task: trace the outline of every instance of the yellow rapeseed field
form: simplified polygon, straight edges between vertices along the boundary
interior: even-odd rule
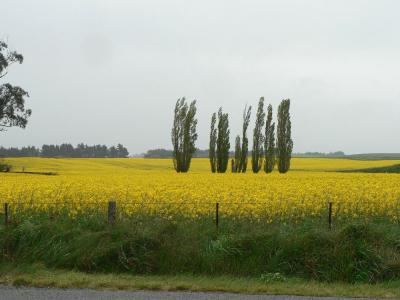
[[[333,202],[335,218],[381,216],[386,217],[395,222],[400,221],[400,174],[339,173],[333,171],[392,165],[400,161],[360,161],[341,159],[320,159],[296,158],[292,160],[292,170],[286,174],[275,172],[271,174],[259,173],[233,174],[229,172],[225,174],[210,174],[208,159],[194,159],[190,173],[178,174],[173,170],[171,159],[66,159],[24,158],[7,159],[16,172],[23,170],[30,172],[56,172],[56,176],[9,173],[1,173],[0,178],[0,203],[8,202],[13,209],[31,208],[37,210],[60,210],[67,208],[71,215],[91,209],[105,209],[109,200],[117,200],[118,210],[129,215],[141,211],[173,217],[179,214],[195,217],[213,213],[216,201],[220,203],[220,211],[222,216],[261,218],[271,222],[290,219],[296,220],[314,216],[326,216],[328,202]]]

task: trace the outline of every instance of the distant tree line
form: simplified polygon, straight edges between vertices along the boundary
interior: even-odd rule
[[[127,149],[121,144],[114,146],[108,147],[105,145],[96,145],[90,146],[82,143],[74,147],[72,144],[66,143],[59,145],[43,145],[40,149],[33,146],[18,148],[8,148],[0,147],[0,157],[56,157],[63,158],[61,157],[72,158],[103,158],[107,157],[112,158],[123,158],[128,157],[129,153]]]
[[[8,148],[0,147],[0,156],[3,157],[36,157],[40,156],[40,149],[33,146],[27,146],[29,147],[16,148],[12,147]]]
[[[170,150],[160,148],[158,149],[151,149],[146,152],[143,156],[145,158],[172,158],[173,156],[173,152],[174,151]]]
[[[347,155],[342,151],[337,151],[335,152],[331,152],[327,153],[321,152],[312,152],[298,153],[294,153],[293,156],[296,157],[309,157],[316,158],[314,157],[329,158],[334,158],[347,157]]]

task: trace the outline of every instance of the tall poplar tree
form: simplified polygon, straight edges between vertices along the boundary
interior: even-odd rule
[[[196,129],[197,124],[196,113],[196,100],[192,101],[189,106],[184,97],[177,100],[174,112],[174,120],[171,132],[171,136],[173,147],[173,162],[175,170],[179,173],[182,172],[186,172],[189,170],[192,157],[196,149],[195,147],[195,143],[198,137]]]
[[[235,140],[235,151],[234,166],[234,170],[232,170],[236,173],[239,172],[240,161],[241,157],[241,140],[239,135],[238,134]]]
[[[216,122],[216,113],[213,113],[211,120],[210,136],[209,151],[209,157],[211,169],[212,173],[215,173],[217,168],[216,167],[216,154],[217,134],[217,128],[215,128]]]
[[[284,99],[279,106],[278,111],[277,139],[277,151],[278,165],[278,169],[280,173],[285,173],[289,171],[290,167],[291,156],[293,147],[293,142],[291,136],[291,131],[290,108],[290,99]]]
[[[250,105],[247,109],[247,104],[243,113],[243,117],[242,136],[242,142],[240,154],[240,161],[238,167],[238,172],[245,173],[247,169],[248,157],[248,145],[247,130],[249,125],[251,113],[251,107]]]
[[[258,106],[256,117],[255,126],[253,133],[253,139],[252,162],[252,169],[254,173],[258,173],[262,167],[263,159],[263,145],[264,137],[262,131],[264,124],[265,115],[264,108],[264,99],[262,96],[259,101]]]
[[[271,173],[275,167],[276,161],[275,154],[276,156],[275,143],[275,123],[273,123],[273,111],[272,106],[273,105],[269,104],[267,110],[267,117],[265,131],[265,139],[264,143],[265,157],[264,171],[267,173]]]
[[[229,127],[228,114],[223,112],[221,107],[218,112],[218,123],[217,146],[217,173],[226,173],[227,167],[229,160],[229,153],[230,145],[229,138],[230,132]]]

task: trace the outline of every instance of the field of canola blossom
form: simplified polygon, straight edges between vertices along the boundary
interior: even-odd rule
[[[394,222],[400,221],[400,174],[375,174],[326,172],[328,171],[358,169],[393,165],[400,161],[360,161],[341,159],[322,159],[296,158],[292,160],[292,170],[284,175],[277,172],[268,175],[264,173],[254,174],[250,172],[243,174],[212,174],[209,170],[209,163],[207,159],[194,159],[189,174],[177,174],[173,169],[171,159],[63,159],[29,158],[6,159],[13,166],[15,173],[24,170],[30,172],[56,172],[56,176],[9,173],[0,173],[0,203],[8,202],[13,210],[58,211],[65,209],[72,215],[99,209],[106,209],[107,202],[112,199],[117,201],[119,212],[129,215],[141,212],[172,217],[179,215],[195,218],[213,213],[216,201],[220,203],[220,214],[234,218],[248,217],[269,222],[288,220],[299,220],[312,217],[325,217],[328,202],[334,202],[334,214],[336,218],[385,217]]]

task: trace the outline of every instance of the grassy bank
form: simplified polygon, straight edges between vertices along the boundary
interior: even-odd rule
[[[224,219],[217,233],[211,219],[199,219],[195,221],[187,219],[175,220],[168,220],[147,216],[118,220],[117,225],[111,226],[106,223],[103,216],[85,215],[72,219],[67,216],[50,217],[37,214],[15,217],[10,225],[0,227],[0,248],[2,252],[1,259],[2,263],[31,264],[39,263],[49,268],[58,268],[88,272],[114,272],[138,275],[165,275],[188,274],[215,276],[248,276],[270,280],[284,280],[293,277],[324,282],[373,283],[400,279],[400,226],[386,222],[349,222],[336,226],[331,230],[319,221],[297,224],[270,224],[240,220]],[[279,273],[276,279],[274,273]]]
[[[400,173],[400,164],[396,164],[396,165],[381,167],[371,168],[352,170],[346,170],[340,172],[351,173]]]
[[[273,281],[267,282],[259,278],[223,276],[180,275],[172,276],[149,276],[145,276],[116,273],[101,274],[97,273],[91,274],[73,271],[49,269],[39,265],[30,265],[0,264],[0,283],[7,285],[64,288],[89,288],[103,290],[134,290],[195,291],[227,292],[257,294],[321,296],[365,297],[378,298],[400,298],[400,281],[394,281],[376,284],[362,284],[326,283],[292,278],[284,281]]]

